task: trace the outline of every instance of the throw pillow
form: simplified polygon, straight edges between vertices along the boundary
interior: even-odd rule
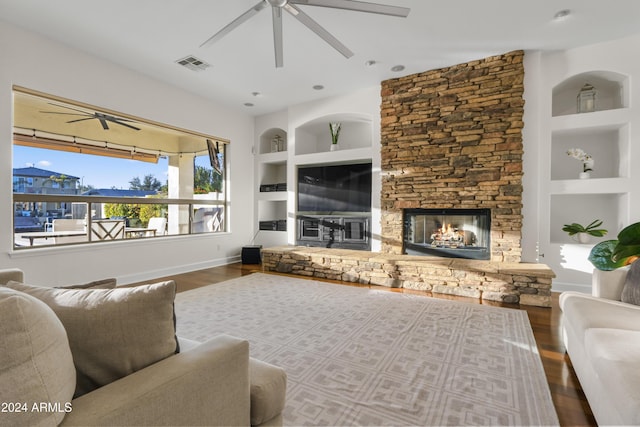
[[[3,406],[0,421],[0,425],[59,425],[66,413],[72,409],[70,404],[76,385],[76,375],[65,329],[53,311],[41,301],[29,295],[4,287],[0,287],[0,402]],[[39,411],[41,403],[51,405],[43,411]]]
[[[109,278],[107,279],[99,280],[90,282],[85,284],[73,285],[68,285],[56,287],[62,289],[111,289],[115,288],[117,283],[117,279],[113,278]]]
[[[640,305],[640,260],[635,260],[631,265],[627,274],[625,282],[621,296],[621,301],[627,303],[636,305]]]
[[[162,283],[126,288],[104,289],[62,289],[32,286],[9,281],[8,287],[28,293],[43,301],[50,306],[60,319],[66,330],[77,373],[76,397],[98,388],[170,356],[178,351],[177,339],[175,333],[174,299],[177,287],[172,280]]]

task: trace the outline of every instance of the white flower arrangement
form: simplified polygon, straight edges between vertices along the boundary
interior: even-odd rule
[[[572,148],[567,151],[567,155],[571,157],[581,161],[583,165],[583,172],[587,172],[592,171],[595,163],[593,158],[583,150],[579,148]]]

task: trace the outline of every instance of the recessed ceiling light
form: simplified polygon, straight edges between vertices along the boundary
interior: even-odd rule
[[[243,104],[245,105],[244,106],[248,107],[252,107],[255,105],[252,103],[247,102]]]
[[[404,70],[405,68],[405,66],[401,65],[396,65],[391,68],[391,71],[395,72],[399,72]]]
[[[322,85],[314,85],[312,88],[315,90],[323,90],[324,88],[324,86]]]
[[[553,20],[557,22],[565,21],[570,16],[571,12],[569,9],[566,9],[558,11],[555,15],[554,14]]]
[[[259,92],[252,92],[252,96],[256,97],[260,97],[263,95]]]
[[[377,61],[373,60],[369,60],[365,62],[365,66],[370,67],[375,65],[376,63],[377,65]]]

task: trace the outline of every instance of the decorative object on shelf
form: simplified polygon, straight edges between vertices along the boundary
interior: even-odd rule
[[[275,135],[271,142],[271,152],[275,152],[284,151],[284,144],[282,136],[278,135]]]
[[[579,148],[572,148],[567,151],[567,155],[571,157],[581,161],[583,166],[583,169],[579,176],[580,179],[585,179],[590,178],[590,173],[593,169],[595,161],[592,157],[583,150]]]
[[[640,221],[624,228],[617,236],[617,240],[609,240],[601,242],[593,247],[588,258],[595,268],[605,271],[610,271],[630,264],[640,258]]]
[[[607,234],[607,230],[598,228],[602,225],[603,221],[596,219],[588,225],[584,226],[578,223],[566,224],[563,226],[562,230],[566,232],[571,236],[575,238],[579,243],[589,243],[591,236],[597,237],[601,237]]]
[[[581,89],[577,96],[577,113],[595,112],[595,104],[597,91],[593,86],[588,83],[586,83]]]
[[[338,142],[341,129],[341,123],[329,123],[329,126],[331,135],[332,143],[330,149],[330,151],[334,151],[338,149]]]

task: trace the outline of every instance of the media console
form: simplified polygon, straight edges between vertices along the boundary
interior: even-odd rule
[[[371,250],[370,233],[370,216],[346,216],[324,215],[298,215],[297,220],[297,237],[296,244],[302,246],[351,249],[366,250]]]

